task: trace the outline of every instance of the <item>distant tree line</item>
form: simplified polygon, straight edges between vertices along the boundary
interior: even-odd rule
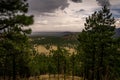
[[[78,43],[77,39],[78,33],[71,35],[74,36],[75,36],[75,37],[71,39],[72,38],[67,38],[67,39],[63,37],[65,36],[55,37],[57,36],[53,36],[45,37],[47,36],[42,37],[38,36],[39,37],[30,37],[33,39],[32,42],[34,44],[47,46],[47,45],[51,46],[50,45],[52,46],[53,45],[66,47],[75,48],[73,46],[75,45],[76,47]],[[58,42],[59,42],[59,43],[58,44]]]

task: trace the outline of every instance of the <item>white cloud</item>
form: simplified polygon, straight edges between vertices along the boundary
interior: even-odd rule
[[[81,3],[75,3],[70,1],[68,2],[69,4],[68,8],[63,9],[65,10],[57,9],[55,12],[51,13],[47,13],[47,12],[40,14],[42,13],[37,13],[37,15],[35,15],[35,22],[31,27],[34,33],[36,30],[37,32],[42,31],[80,31],[84,28],[85,18],[89,16],[88,15],[92,14],[94,11],[100,8],[100,6],[98,6],[96,0],[83,0],[83,2]],[[114,2],[114,5],[118,5],[112,0],[110,0]],[[115,12],[113,12],[117,14],[119,13]]]

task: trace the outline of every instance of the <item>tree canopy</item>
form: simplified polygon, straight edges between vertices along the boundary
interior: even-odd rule
[[[79,42],[78,51],[82,52],[81,53],[81,60],[82,64],[81,66],[83,73],[84,78],[90,80],[114,80],[118,79],[120,75],[119,72],[119,68],[120,66],[118,62],[120,62],[120,54],[119,50],[118,50],[120,46],[119,45],[118,39],[120,38],[114,38],[113,36],[115,33],[115,21],[113,16],[112,18],[112,13],[110,13],[110,9],[105,6],[102,9],[102,10],[94,12],[92,15],[87,18],[86,19],[85,27],[79,36],[78,40]]]
[[[28,11],[28,5],[27,0],[0,0],[0,53],[1,51],[0,56],[1,56],[0,58],[1,60],[0,61],[1,71],[0,76],[11,76],[12,73],[13,79],[14,80],[16,80],[16,75],[21,75],[25,74],[25,75],[29,73],[26,71],[29,71],[27,64],[30,58],[29,56],[31,55],[32,51],[32,47],[30,43],[30,41],[27,35],[31,33],[31,29],[29,28],[25,28],[27,27],[32,24],[33,24],[33,16],[31,15],[26,14]],[[24,73],[20,71],[25,71]],[[25,70],[26,69],[28,70]]]

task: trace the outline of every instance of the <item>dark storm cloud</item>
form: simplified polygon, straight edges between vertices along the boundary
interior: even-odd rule
[[[106,6],[104,5],[109,6],[110,6],[110,1],[108,0],[96,0],[98,3],[98,5],[102,6]],[[70,0],[77,3],[83,2],[82,1],[84,0]]]
[[[58,10],[58,8],[62,10],[66,8],[67,6],[68,8],[69,2],[68,4],[68,0],[28,0],[30,6],[29,10],[30,8],[30,11],[36,11],[41,13],[48,12],[54,12],[57,8]]]
[[[110,1],[108,0],[96,0],[100,6],[106,6],[104,5],[109,6],[110,6]]]
[[[82,0],[72,0],[70,1],[77,2],[82,2]]]

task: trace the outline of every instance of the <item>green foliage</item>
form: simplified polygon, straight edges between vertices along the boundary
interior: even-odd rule
[[[74,48],[74,45],[75,47],[78,43],[79,42],[75,39],[77,38],[72,39],[68,38],[68,39],[63,37],[62,35],[62,37],[50,36],[40,36],[42,37],[38,36],[40,37],[31,37],[33,41],[31,42],[34,44],[41,45],[45,45],[43,46],[48,47],[48,45],[51,46],[49,45],[54,45],[63,47],[67,47]],[[76,34],[77,34],[77,33],[76,32]]]
[[[58,77],[59,78],[60,78],[60,74],[63,74],[64,75],[64,79],[66,79],[68,75],[70,75],[74,77],[75,76],[81,76],[79,69],[80,71],[80,64],[81,66],[79,59],[79,55],[77,54],[72,54],[70,53],[65,49],[61,47],[57,47],[57,50],[51,50],[50,53],[46,55],[45,53],[39,53],[35,55],[34,55],[29,64],[31,71],[30,70],[31,75],[37,76],[47,74],[49,74],[49,76],[54,74],[54,77],[57,73]]]
[[[28,9],[28,2],[27,4],[26,0],[0,0],[0,30],[5,30],[6,31],[7,29],[7,32],[9,28],[11,29],[15,27],[16,27],[20,30],[18,31],[22,31],[22,28],[20,27],[27,26],[33,23],[33,16],[28,16],[24,14],[27,13]]]
[[[28,2],[27,4],[26,0],[0,0],[0,33],[1,31],[0,38],[0,57],[0,64],[2,72],[1,71],[0,76],[13,76],[13,80],[17,79],[16,78],[16,75],[19,75],[23,77],[29,75],[30,72],[28,64],[30,60],[31,56],[32,53],[33,55],[33,49],[32,44],[31,46],[28,36],[26,35],[31,33],[31,29],[26,29],[27,26],[33,24],[33,16],[31,15],[26,15],[26,14],[28,11]]]
[[[120,56],[119,57],[119,53],[118,38],[113,38],[114,33],[115,29],[115,24],[114,26],[115,21],[110,12],[110,8],[109,10],[106,6],[101,10],[97,12],[93,12],[95,13],[93,14],[87,18],[86,19],[85,28],[79,36],[78,40],[79,42],[78,51],[81,52],[81,62],[82,62],[81,66],[83,77],[89,80],[115,80],[119,78],[120,74],[119,75],[119,70],[115,70],[120,68],[119,67],[118,63],[120,60],[118,60]]]
[[[65,69],[66,65],[65,63],[67,58],[65,57],[69,56],[69,53],[67,52],[68,51],[63,48],[59,47],[58,48],[57,50],[53,50],[51,51],[53,55],[53,57],[54,63],[57,69],[57,73],[59,74],[64,72],[64,67]],[[62,72],[62,70],[63,70],[63,71]]]
[[[29,64],[29,65],[31,69],[30,72],[31,70],[31,75],[35,75],[33,76],[44,74],[46,73],[48,68],[47,69],[48,65],[48,57],[44,54],[37,54],[35,55],[34,55]]]

